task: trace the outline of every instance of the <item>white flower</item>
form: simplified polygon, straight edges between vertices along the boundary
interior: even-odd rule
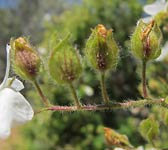
[[[154,3],[146,5],[143,7],[145,13],[149,15],[148,17],[143,18],[143,21],[147,23],[151,21],[158,13],[166,11],[167,7],[167,2],[164,0],[156,0]]]
[[[7,45],[6,49],[7,53],[7,63],[5,76],[0,86],[0,139],[4,139],[8,137],[9,136],[11,131],[11,127],[15,126],[16,125],[22,124],[32,119],[34,115],[33,109],[24,97],[20,92],[18,92],[24,88],[24,86],[20,80],[13,78],[8,78],[9,74],[10,66],[10,46]]]
[[[152,16],[154,16],[158,14],[159,12],[166,11],[167,7],[167,2],[164,0],[156,0],[154,3],[150,4],[144,6],[144,11],[148,14]]]
[[[167,41],[162,48],[161,55],[155,60],[157,61],[161,61],[165,59],[168,54],[168,41]]]

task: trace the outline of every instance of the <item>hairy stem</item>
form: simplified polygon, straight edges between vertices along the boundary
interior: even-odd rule
[[[146,98],[148,97],[147,90],[146,76],[146,60],[143,60],[142,63],[142,87],[143,93],[143,97]]]
[[[42,100],[45,105],[45,106],[49,106],[50,104],[49,100],[46,98],[41,89],[37,81],[35,79],[34,82],[33,82],[35,87],[38,92],[38,93]]]
[[[69,83],[70,89],[73,97],[76,105],[78,107],[76,108],[81,108],[82,106],[80,103],[80,102],[77,96],[76,92],[72,83]]]
[[[128,108],[137,107],[148,105],[160,105],[160,106],[168,108],[168,104],[165,101],[165,99],[161,98],[156,100],[152,99],[153,100],[148,99],[144,99],[135,101],[130,101],[132,100],[123,103],[119,103],[119,102],[108,104],[92,105],[82,106],[80,109],[76,106],[52,106],[48,108],[47,109],[47,110],[56,111],[79,111],[83,110],[88,111],[94,111],[107,110],[124,109]]]
[[[105,83],[105,72],[101,72],[101,76],[100,80],[101,90],[104,103],[107,104],[109,103],[109,99],[106,88]]]

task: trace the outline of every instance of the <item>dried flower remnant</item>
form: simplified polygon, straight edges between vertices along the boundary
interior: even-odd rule
[[[134,147],[130,144],[130,143],[126,135],[123,135],[117,132],[110,128],[104,127],[105,135],[104,133],[105,139],[106,141],[109,146],[114,146],[129,149],[127,148],[131,149]]]

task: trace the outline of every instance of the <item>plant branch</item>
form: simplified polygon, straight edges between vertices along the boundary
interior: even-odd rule
[[[47,108],[46,110],[57,111],[83,111],[81,110],[90,111],[94,111],[107,110],[124,109],[128,108],[137,107],[148,105],[160,105],[160,106],[168,108],[168,104],[164,101],[166,100],[162,98],[158,99],[145,99],[134,101],[130,101],[132,100],[125,102],[121,103],[119,102],[107,104],[93,105],[89,105],[83,106],[79,108],[76,106],[52,106]]]

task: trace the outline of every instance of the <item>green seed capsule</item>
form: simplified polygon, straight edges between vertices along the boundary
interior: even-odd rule
[[[87,41],[86,46],[86,53],[85,53],[87,58],[90,62],[92,68],[93,67],[95,69],[103,72],[110,69],[114,69],[116,67],[118,60],[119,54],[119,50],[117,45],[114,39],[113,40],[112,30],[107,30],[104,26],[99,24],[100,25],[96,26],[94,30],[92,30],[92,33]]]
[[[144,23],[141,19],[138,23],[136,28],[131,38],[131,49],[133,54],[138,58],[146,61],[155,59],[160,56],[161,51],[160,42],[161,44],[162,34],[158,26],[154,20],[149,23]]]
[[[80,75],[82,71],[82,67],[79,55],[78,54],[75,50],[70,44],[68,41],[69,39],[69,34],[65,39],[60,42],[52,52],[50,56],[49,63],[49,71],[52,78],[56,80],[56,82],[60,83],[61,84],[70,83],[79,78],[79,74]]]
[[[12,56],[13,66],[15,73],[19,75],[22,78],[27,80],[31,80],[31,81],[35,79],[38,74],[40,67],[41,62],[40,58],[37,53],[32,47],[29,43],[28,40],[22,37],[20,37],[14,40],[11,40]]]

